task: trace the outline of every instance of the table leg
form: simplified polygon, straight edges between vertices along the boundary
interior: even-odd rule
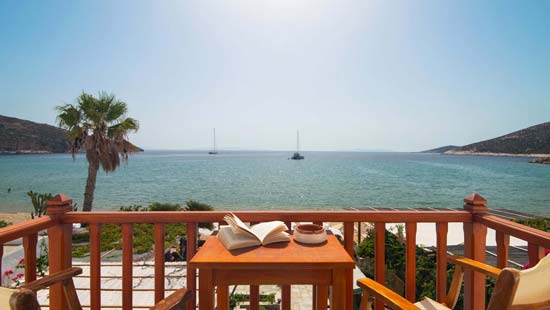
[[[327,310],[328,306],[328,286],[326,285],[316,285],[315,287],[314,285],[316,299],[314,301],[314,306],[316,310]]]
[[[214,309],[214,294],[213,271],[210,269],[199,269],[199,310],[210,310]]]
[[[353,309],[353,270],[351,269],[347,269],[346,272],[346,301],[347,309]]]
[[[281,295],[282,295],[281,309],[284,310],[290,310],[291,302],[291,286],[289,285],[282,285],[282,291]]]
[[[217,296],[216,300],[217,304],[217,310],[229,310],[229,287],[226,285],[218,285],[216,289]]]
[[[347,273],[345,269],[334,269],[333,272],[332,295],[331,302],[331,309],[351,310],[347,308],[346,287],[347,289]]]

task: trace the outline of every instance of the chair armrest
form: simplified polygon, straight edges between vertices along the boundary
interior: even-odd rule
[[[497,278],[501,271],[501,269],[467,258],[451,255],[447,257],[450,263],[462,266],[465,270],[473,270],[494,278]]]
[[[420,310],[420,308],[416,306],[408,300],[381,284],[369,278],[363,278],[358,280],[357,281],[357,285],[363,289],[363,292],[368,294],[363,294],[363,298],[368,298],[368,295],[373,294],[376,298],[380,298],[385,304],[389,306],[393,309],[414,310]]]
[[[35,281],[30,282],[22,286],[22,287],[36,292],[37,291],[48,287],[54,284],[70,279],[75,276],[82,273],[82,269],[77,267],[72,267],[49,275],[39,279]]]
[[[187,288],[183,288],[176,291],[164,299],[157,303],[154,307],[150,308],[152,310],[183,310],[187,308],[185,306],[187,302],[191,297],[191,292],[186,289]]]

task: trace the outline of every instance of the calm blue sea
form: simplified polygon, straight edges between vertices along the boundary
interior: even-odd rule
[[[292,152],[223,152],[214,156],[199,152],[165,151],[148,151],[134,155],[114,173],[106,174],[101,171],[98,176],[93,210],[112,210],[124,205],[140,204],[145,205],[155,201],[178,203],[193,199],[210,204],[217,209],[336,209],[348,207],[388,207],[395,208],[418,207],[462,207],[462,198],[475,191],[487,198],[491,208],[506,208],[550,217],[550,166],[529,164],[525,158],[461,156],[409,153],[305,152],[306,159],[301,161],[287,160]],[[0,211],[30,211],[32,207],[26,193],[29,189],[38,192],[63,193],[71,197],[81,206],[87,171],[87,164],[83,155],[74,161],[66,154],[48,155],[0,156]]]

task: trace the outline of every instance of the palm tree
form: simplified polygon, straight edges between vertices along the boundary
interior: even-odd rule
[[[89,164],[87,181],[84,196],[83,211],[91,211],[93,202],[97,173],[100,166],[107,173],[115,170],[120,164],[121,159],[127,160],[129,151],[134,151],[135,147],[128,142],[127,136],[130,131],[137,131],[139,127],[137,120],[127,117],[127,104],[116,99],[114,95],[100,92],[98,98],[83,92],[76,100],[76,104],[67,104],[56,108],[59,113],[57,118],[59,126],[68,130],[68,136],[71,143],[71,149],[73,160],[79,151],[84,151]]]

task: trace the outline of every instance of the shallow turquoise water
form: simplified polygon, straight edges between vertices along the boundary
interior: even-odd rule
[[[134,155],[114,173],[98,175],[94,206],[94,210],[110,210],[122,205],[140,204],[145,205],[153,201],[181,203],[186,200],[193,199],[208,203],[219,209],[335,209],[366,206],[399,208],[412,207],[461,207],[463,197],[475,191],[480,193],[489,200],[489,207],[511,209],[536,214],[550,216],[550,166],[529,164],[525,158],[461,156],[409,153],[367,153],[305,152],[306,159],[302,161],[287,160],[291,152],[224,152],[214,157],[200,152],[149,151]],[[74,162],[68,154],[50,155],[0,156],[0,211],[29,211],[31,207],[26,191],[61,193],[71,196],[81,206],[88,167],[82,155]]]

